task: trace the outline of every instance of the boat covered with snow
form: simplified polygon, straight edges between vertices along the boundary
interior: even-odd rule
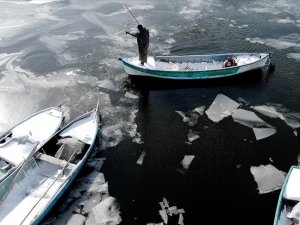
[[[273,225],[284,225],[299,224],[300,216],[300,167],[299,165],[297,166],[292,166],[289,171],[286,177],[279,196],[276,209]]]
[[[63,112],[59,109],[54,107],[50,107],[42,110],[28,117],[19,123],[3,133],[0,137],[0,183],[23,163],[31,153],[41,148],[54,134],[58,130],[62,123],[63,119]]]
[[[271,57],[271,53],[229,53],[225,54],[197,55],[171,56],[162,56],[148,57],[147,62],[142,65],[141,64],[138,57],[120,58],[127,74],[133,76],[140,76],[153,77],[167,79],[190,80],[207,79],[227,77],[236,75],[250,71],[264,68],[270,66]]]
[[[0,224],[28,225],[39,224],[71,184],[79,173],[91,152],[94,146],[97,135],[100,125],[100,120],[99,113],[94,110],[80,116],[69,123],[54,134],[50,140],[37,151],[30,155],[18,171],[14,171],[15,175],[7,177],[0,185]]]

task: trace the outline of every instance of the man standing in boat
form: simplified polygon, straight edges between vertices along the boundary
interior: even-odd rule
[[[139,32],[135,33],[131,33],[127,31],[125,33],[137,38],[137,41],[139,53],[139,59],[141,63],[141,65],[144,65],[145,62],[147,62],[147,58],[149,43],[149,30],[144,27],[140,24],[137,27]]]

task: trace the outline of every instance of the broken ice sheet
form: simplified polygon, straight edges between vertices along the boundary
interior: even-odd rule
[[[163,210],[159,210],[159,213],[161,217],[165,224],[168,224],[168,217],[167,213],[165,209],[161,209]]]
[[[193,125],[197,124],[199,116],[198,113],[192,113],[188,115],[181,111],[174,111],[177,113],[183,118],[183,122],[184,122],[189,126],[195,126]]]
[[[144,158],[146,154],[146,153],[147,152],[143,151],[137,161],[137,164],[142,165],[143,163]]]
[[[253,109],[257,111],[266,116],[273,118],[279,118],[284,121],[289,126],[294,129],[296,129],[300,127],[300,113],[296,112],[292,112],[292,111],[284,107],[283,105],[279,104],[267,104],[269,105],[254,106]]]
[[[184,225],[184,219],[182,214],[180,214],[179,217],[178,221],[178,225]]]
[[[210,106],[205,112],[207,114],[208,118],[212,120],[214,122],[219,122],[224,118],[229,116],[239,107],[239,103],[238,103],[226,96],[222,94],[218,94],[213,102]]]
[[[260,140],[268,137],[276,133],[276,129],[272,128],[253,128],[253,131],[255,135],[256,139],[256,140]]]
[[[190,129],[188,134],[187,137],[189,142],[192,142],[200,137],[199,134],[199,132],[198,131],[194,131]]]
[[[67,225],[83,225],[86,219],[85,216],[84,216],[80,214],[73,214],[68,220],[66,224]]]
[[[262,114],[271,118],[279,118],[283,120],[284,120],[284,118],[282,114],[278,112],[277,111],[273,106],[262,105],[260,106],[254,106],[250,108],[252,108],[258,112]]]
[[[131,99],[137,99],[140,97],[134,94],[135,93],[129,92],[127,91],[124,96],[125,97]]]
[[[185,155],[182,161],[181,162],[182,168],[178,170],[182,173],[185,173],[188,169],[191,163],[195,156],[193,155]]]
[[[251,166],[250,170],[258,186],[259,194],[263,194],[271,192],[281,188],[283,183],[285,179],[286,173],[283,172],[279,170],[269,163],[268,165],[262,165],[257,167],[255,166]]]
[[[233,120],[236,122],[251,128],[273,128],[273,127],[258,117],[254,112],[245,110],[243,109],[236,109],[232,115]]]
[[[94,206],[92,210],[95,217],[96,222],[100,224],[107,224],[114,225],[119,224],[122,220],[120,216],[119,206],[118,205],[116,199],[110,196],[106,199],[102,201],[98,204],[95,206]]]

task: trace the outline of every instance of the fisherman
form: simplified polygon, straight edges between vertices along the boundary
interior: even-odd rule
[[[137,41],[139,53],[139,59],[141,63],[141,65],[144,65],[145,62],[147,62],[147,58],[149,43],[149,30],[144,27],[140,24],[137,27],[139,32],[135,33],[131,33],[127,31],[125,33],[137,38]]]

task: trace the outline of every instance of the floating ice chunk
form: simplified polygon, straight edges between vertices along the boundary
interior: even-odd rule
[[[285,208],[281,211],[280,216],[278,221],[280,222],[277,224],[284,225],[289,225],[291,224],[291,220],[287,217],[288,213],[286,206],[283,207]]]
[[[294,135],[297,136],[298,135],[297,130],[294,130]]]
[[[268,106],[262,105],[264,106],[254,106],[253,108],[263,114],[270,117],[273,115],[272,119],[277,117],[281,119],[286,122],[287,125],[294,129],[296,129],[300,127],[300,113],[296,112],[293,112],[283,106],[284,105],[278,104],[269,104]]]
[[[224,118],[229,116],[239,107],[239,103],[238,103],[226,96],[222,94],[218,94],[213,102],[210,106],[205,112],[207,114],[208,118],[212,120],[214,122],[218,122],[222,120]]]
[[[192,112],[185,113],[181,111],[174,111],[176,112],[183,118],[183,122],[184,122],[189,126],[195,126],[193,125],[197,124],[199,116],[198,113]]]
[[[188,169],[191,163],[195,156],[193,155],[185,155],[182,161],[181,160],[182,169],[180,170],[179,171],[183,173],[185,173]]]
[[[262,194],[271,192],[281,188],[283,183],[285,179],[286,174],[283,172],[279,170],[272,165],[268,164],[270,165],[263,166],[265,165],[257,166],[259,167],[253,166],[250,169],[250,170],[258,186],[259,194]]]
[[[97,171],[100,171],[104,162],[107,159],[105,158],[92,158],[88,160],[86,164],[88,166],[92,168]]]
[[[113,80],[104,79],[106,80],[102,80],[98,82],[97,86],[110,90],[117,91],[119,90],[116,86],[112,81]]]
[[[122,220],[120,216],[119,205],[118,207],[116,199],[110,196],[106,199],[102,201],[94,207],[93,208],[92,210],[94,214],[96,222],[100,224],[107,224],[114,225],[119,224]]]
[[[147,152],[143,151],[137,161],[137,164],[142,165],[143,163],[144,158],[146,154],[146,153]]]
[[[268,137],[276,133],[276,129],[272,128],[253,128],[253,131],[255,135],[257,141],[258,140],[263,139]]]
[[[163,201],[164,207],[169,208],[169,203],[166,198],[163,197]]]
[[[82,210],[84,214],[90,213],[92,211],[93,207],[94,207],[101,202],[102,196],[101,198],[101,193],[96,193],[98,194],[91,195],[88,199],[81,203],[82,206],[83,204],[83,208]]]
[[[188,134],[187,137],[189,142],[192,142],[200,137],[199,134],[199,132],[195,131],[194,131],[190,129]]]
[[[205,106],[202,106],[198,107],[192,110],[200,114],[201,115],[203,115],[204,114]]]
[[[258,112],[262,114],[271,118],[279,118],[283,120],[284,120],[284,116],[281,113],[277,112],[277,111],[274,107],[270,106],[262,105],[260,106],[253,106],[252,108]]]
[[[165,224],[168,224],[168,217],[167,213],[165,209],[161,209],[163,210],[159,210],[159,213],[161,217]]]
[[[300,217],[300,202],[299,202],[291,209],[293,210],[289,213],[288,213],[287,217],[288,215],[288,218],[292,219],[294,218],[299,221]]]
[[[69,219],[67,223],[65,224],[68,225],[83,225],[86,219],[85,216],[84,216],[80,214],[73,214]]]
[[[178,225],[184,225],[184,219],[182,214],[180,214],[179,217],[178,221]]]
[[[267,127],[272,128],[272,126],[268,124],[257,116],[256,115],[254,112],[249,111],[242,109],[236,109],[232,115],[234,121],[241,124],[251,128]]]
[[[122,124],[116,124],[108,127],[104,127],[101,131],[103,139],[102,140],[102,148],[111,147],[115,146],[120,143],[123,139],[123,134],[120,128],[122,127]]]
[[[140,97],[130,92],[126,92],[125,95],[126,98],[137,99]]]

